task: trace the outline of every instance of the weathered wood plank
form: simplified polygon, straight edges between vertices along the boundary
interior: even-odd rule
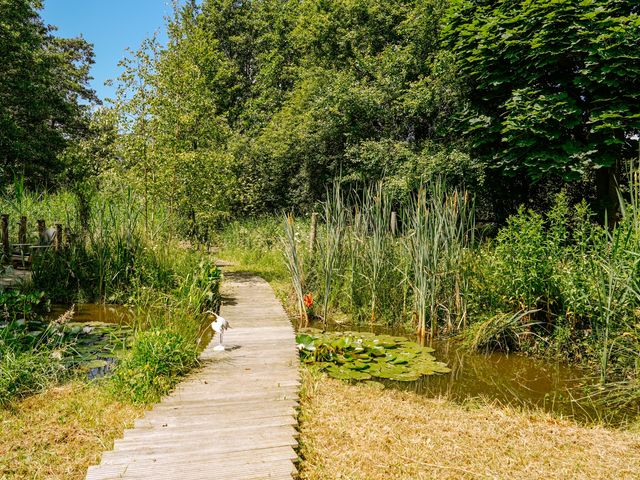
[[[232,324],[224,338],[228,351],[214,352],[217,338],[202,352],[203,367],[188,378],[141,419],[137,420],[133,429],[126,431],[122,439],[116,440],[112,451],[104,453],[100,464],[89,468],[86,480],[129,479],[206,479],[211,478],[229,480],[272,479],[291,479],[296,473],[297,422],[296,413],[300,380],[294,330],[283,309],[267,283],[256,277],[229,274],[224,284],[225,298],[230,299],[220,313]]]

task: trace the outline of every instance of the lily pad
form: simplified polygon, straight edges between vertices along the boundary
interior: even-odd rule
[[[323,333],[306,330],[296,337],[302,362],[314,368],[325,371],[332,377],[344,380],[367,380],[373,377],[398,381],[414,381],[425,375],[443,374],[450,371],[444,363],[439,362],[431,355],[432,349],[409,341],[404,337],[396,337],[388,335],[376,335],[369,333],[348,332],[342,333]]]
[[[83,364],[83,367],[87,369],[91,369],[102,368],[108,365],[108,362],[104,360],[97,359]]]
[[[342,380],[366,380],[371,378],[371,375],[364,372],[353,370],[343,367],[330,366],[326,371],[329,375],[334,378]]]

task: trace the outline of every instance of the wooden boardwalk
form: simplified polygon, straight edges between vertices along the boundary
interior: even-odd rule
[[[226,274],[224,285],[225,298],[221,313],[232,326],[223,337],[227,352],[213,352],[217,337],[202,353],[204,368],[192,375],[172,393],[136,422],[134,428],[125,431],[123,439],[116,440],[113,451],[104,453],[100,465],[89,468],[86,480],[126,479],[221,479],[290,479],[296,475],[297,419],[299,372],[294,330],[281,305],[276,299],[270,286],[260,278],[238,274]]]

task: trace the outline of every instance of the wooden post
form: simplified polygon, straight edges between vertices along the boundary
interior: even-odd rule
[[[11,263],[10,245],[9,238],[9,214],[2,214],[1,219],[1,232],[3,251],[3,255],[5,262]]]
[[[57,223],[56,225],[55,223],[56,233],[54,237],[54,243],[53,241],[55,251],[60,251],[63,243],[63,232],[62,225]]]
[[[65,248],[69,248],[71,246],[72,242],[72,235],[70,230],[69,227],[65,227],[67,228],[64,228],[64,246]]]
[[[41,219],[37,219],[37,225],[39,240],[40,243],[44,243],[43,242],[44,233],[46,229],[46,225],[45,220]]]
[[[317,232],[317,226],[318,214],[316,213],[312,213],[311,218],[310,235],[309,246],[310,252],[313,252],[315,248]]]
[[[27,217],[25,216],[21,216],[19,227],[18,238],[18,243],[22,245],[26,244],[27,242]]]
[[[397,229],[397,213],[394,211],[392,211],[391,214],[390,227],[392,236],[396,237]]]

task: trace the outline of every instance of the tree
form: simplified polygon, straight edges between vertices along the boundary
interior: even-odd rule
[[[447,43],[458,58],[460,72],[468,86],[467,92],[470,108],[466,121],[466,133],[472,147],[472,154],[479,156],[500,173],[507,176],[525,175],[536,181],[556,176],[571,182],[595,171],[599,178],[600,198],[611,195],[609,176],[616,161],[623,160],[636,150],[632,137],[640,131],[640,20],[638,3],[626,0],[557,0],[549,3],[532,0],[497,0],[493,1],[459,0],[453,6],[446,31]]]
[[[86,136],[91,105],[100,102],[88,85],[90,66],[93,62],[93,47],[82,38],[68,39],[54,37],[55,27],[44,25],[38,11],[43,6],[40,0],[0,0],[0,88],[0,185],[12,181],[13,175],[24,175],[28,184],[53,184],[65,167],[57,156],[70,144]]]

